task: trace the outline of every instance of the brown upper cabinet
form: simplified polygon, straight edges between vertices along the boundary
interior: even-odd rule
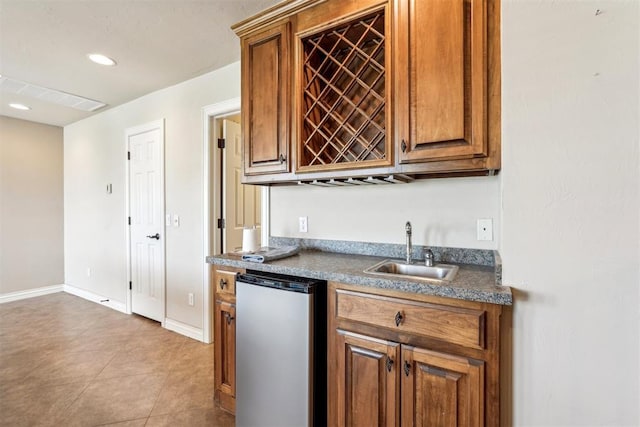
[[[328,2],[298,14],[295,36],[295,93],[294,140],[298,155],[297,159],[296,172],[305,172],[388,166],[392,165],[391,139],[387,131],[391,123],[387,95],[390,91],[390,76],[389,33],[391,12],[387,1],[373,0]]]
[[[499,0],[286,0],[233,27],[242,40],[242,109],[245,182],[263,184],[396,174],[424,177],[491,174],[500,168],[500,95]]]
[[[242,39],[242,122],[244,175],[289,172],[290,100],[290,23],[286,21],[268,27]]]
[[[426,171],[467,169],[472,170],[479,166],[484,169],[497,169],[499,165],[499,135],[499,115],[499,87],[499,72],[496,61],[491,55],[497,55],[497,13],[493,0],[397,0],[396,28],[397,32],[395,96],[396,110],[395,128],[399,163],[440,162],[419,167]],[[445,162],[449,159],[475,159],[483,159],[479,164],[472,162]]]

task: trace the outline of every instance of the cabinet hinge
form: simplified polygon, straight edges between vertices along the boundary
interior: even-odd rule
[[[128,220],[128,225],[131,225],[131,218],[129,215]]]
[[[132,290],[132,281],[129,281],[129,290]]]
[[[218,138],[218,148],[224,149],[226,145],[226,142],[224,138]]]
[[[225,227],[225,220],[223,219],[218,219],[217,222],[217,228],[222,229],[226,228]]]
[[[131,154],[129,150],[127,153],[127,160],[130,160],[131,158]]]

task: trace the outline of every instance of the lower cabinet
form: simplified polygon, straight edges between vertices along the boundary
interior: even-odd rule
[[[235,306],[236,308],[235,281],[236,275],[240,270],[227,267],[214,267],[212,277],[212,286],[214,290],[214,380],[214,398],[221,408],[235,414],[236,373],[235,369],[236,319]]]
[[[341,330],[336,330],[337,389],[334,398],[337,408],[338,419],[336,425],[343,426],[391,426],[398,425],[399,419],[399,381],[398,368],[400,352],[400,345],[396,343],[356,334]]]
[[[401,383],[402,403],[401,417],[403,426],[467,426],[472,427],[484,425],[484,362],[418,348],[403,346],[402,351]]]
[[[508,366],[506,358],[500,356],[505,349],[501,345],[500,334],[503,322],[503,306],[404,294],[399,292],[370,290],[363,294],[358,287],[329,282],[328,335],[329,361],[328,368],[329,426],[387,426],[472,427],[510,425],[505,413],[501,424],[501,410],[506,411],[506,404],[501,409],[500,386],[500,363]],[[392,306],[395,311],[384,311]]]
[[[216,300],[214,318],[216,343],[215,346],[214,364],[215,396],[221,407],[231,412],[235,412],[235,339],[236,335],[235,330],[235,304],[220,300]]]

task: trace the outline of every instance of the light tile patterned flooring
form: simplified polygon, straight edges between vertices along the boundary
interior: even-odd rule
[[[130,427],[145,426],[211,426],[234,427],[234,418],[217,407],[213,401],[213,347],[161,328],[158,323],[134,315],[130,316],[65,293],[57,293],[0,305],[0,426],[92,426],[113,425]]]

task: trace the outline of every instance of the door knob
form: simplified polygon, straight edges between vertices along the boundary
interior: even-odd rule
[[[160,237],[159,233],[154,234],[156,235],[148,235],[146,236],[147,238],[159,240],[160,238]]]

